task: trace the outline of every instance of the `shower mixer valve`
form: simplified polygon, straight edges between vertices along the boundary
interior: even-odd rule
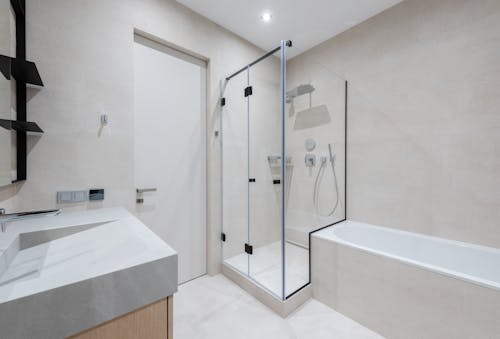
[[[305,155],[305,163],[306,167],[314,167],[316,164],[316,155],[314,154],[309,153]]]

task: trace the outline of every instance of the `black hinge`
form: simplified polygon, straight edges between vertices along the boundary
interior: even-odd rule
[[[255,183],[256,181],[256,179],[254,178],[249,178],[249,182],[251,183]]]
[[[249,96],[253,94],[252,86],[249,86],[245,88],[244,93],[245,97]]]
[[[281,183],[280,179],[274,179],[273,182],[274,185],[279,185]]]
[[[223,107],[226,105],[226,98],[222,97],[220,100],[220,104],[222,108]]]
[[[252,255],[253,253],[253,246],[249,245],[250,244],[245,243],[245,252],[248,254]]]
[[[221,233],[221,241],[225,242],[226,241],[226,237],[225,233]]]

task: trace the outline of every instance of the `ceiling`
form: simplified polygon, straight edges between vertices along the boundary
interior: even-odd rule
[[[330,38],[360,23],[394,5],[403,0],[266,0],[176,0],[180,3],[235,33],[265,50],[270,50],[279,45],[279,41],[283,39],[293,41],[294,47],[289,51],[291,57],[301,53]],[[272,13],[272,19],[268,22],[263,22],[259,17],[265,12]]]

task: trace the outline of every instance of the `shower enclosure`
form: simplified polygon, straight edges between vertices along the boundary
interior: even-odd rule
[[[280,300],[285,300],[310,283],[310,254],[309,239],[312,232],[344,220],[346,213],[345,196],[347,83],[304,53],[289,59],[286,54],[292,46],[291,41],[281,41],[280,46],[226,78],[222,91],[220,128],[222,185],[222,230],[221,235],[223,264],[241,274]]]

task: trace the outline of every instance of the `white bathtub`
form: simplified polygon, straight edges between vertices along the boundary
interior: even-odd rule
[[[413,233],[352,221],[346,221],[336,226],[327,228],[316,233],[315,236],[347,245],[366,251],[385,256],[440,273],[488,287],[500,290],[500,249],[488,247]]]
[[[311,238],[311,278],[314,297],[370,328],[390,338],[500,338],[500,253],[498,249],[412,233],[353,221],[347,221],[314,233]]]

